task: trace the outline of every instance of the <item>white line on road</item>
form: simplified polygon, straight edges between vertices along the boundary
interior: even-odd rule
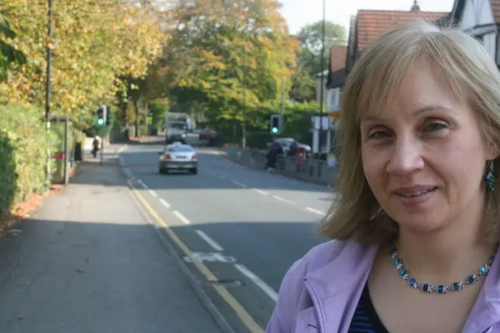
[[[255,191],[263,195],[267,195],[269,194],[265,191],[257,189],[252,189]]]
[[[316,209],[310,207],[306,207],[306,210],[316,214],[324,216],[325,214],[326,216],[326,213]]]
[[[149,190],[149,192],[153,197],[157,197],[157,195],[153,190]]]
[[[277,292],[273,290],[273,289],[257,276],[243,265],[239,264],[235,264],[234,266],[243,274],[251,280],[267,294],[272,300],[277,301],[278,297],[278,296]]]
[[[163,199],[160,198],[159,200],[161,204],[163,204],[166,208],[170,208],[171,207],[170,204]]]
[[[243,188],[245,188],[248,186],[246,185],[241,183],[235,180],[231,180],[232,183]]]
[[[146,189],[150,188],[146,185],[146,184],[141,181],[143,180],[138,179],[138,182]]]
[[[294,205],[296,205],[296,203],[292,201],[286,199],[275,195],[273,195],[273,198],[277,200],[282,201],[282,202]]]
[[[223,251],[223,248],[216,242],[202,231],[200,230],[196,230],[196,233],[208,243],[211,247],[217,251]]]
[[[172,212],[185,224],[188,225],[192,223],[183,215],[179,212],[177,211]]]
[[[119,153],[123,152],[126,148],[126,146],[124,146],[120,148],[117,152],[118,153]]]

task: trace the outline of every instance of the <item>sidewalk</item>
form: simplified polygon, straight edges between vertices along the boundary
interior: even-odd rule
[[[163,247],[153,226],[149,225],[137,207],[124,181],[115,165],[111,163],[99,164],[97,160],[81,163],[75,177],[65,191],[46,198],[42,208],[30,219],[15,227],[16,231],[0,241],[0,332],[17,333],[137,333],[169,332],[176,333],[221,332],[197,296],[172,256]]]

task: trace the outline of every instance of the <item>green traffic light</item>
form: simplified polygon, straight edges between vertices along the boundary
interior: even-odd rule
[[[278,128],[277,127],[273,127],[271,131],[273,132],[271,133],[277,134],[278,132]]]
[[[99,120],[98,118],[97,124],[99,125],[103,125],[104,123],[104,119],[100,118]]]

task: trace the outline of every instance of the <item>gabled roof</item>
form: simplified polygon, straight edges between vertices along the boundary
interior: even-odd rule
[[[494,19],[496,23],[500,23],[500,0],[490,0],[491,6],[492,11]]]
[[[330,50],[330,69],[331,71],[335,71],[339,69],[345,68],[346,62],[347,51],[347,47],[345,46],[339,46],[335,45],[337,46],[332,46]]]
[[[326,84],[329,89],[338,87],[343,85],[347,76],[345,67],[346,67],[347,50],[347,46],[332,46],[330,50],[330,62],[329,73],[328,78]]]
[[[455,0],[453,6],[452,14],[452,18],[455,24],[456,24],[460,21],[465,7],[466,1],[467,0]],[[492,12],[494,20],[496,23],[500,23],[500,0],[489,0],[490,2]]]
[[[449,15],[449,13],[443,12],[398,11],[382,10],[359,10],[357,17],[357,28],[358,50],[361,51],[380,37],[383,33],[400,24],[411,22],[413,20],[422,19],[426,21],[436,21]],[[500,4],[500,0],[491,0],[494,1],[498,1]]]

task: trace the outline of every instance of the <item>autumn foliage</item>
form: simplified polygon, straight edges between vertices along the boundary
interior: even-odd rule
[[[114,0],[73,0],[69,1],[53,0],[53,38],[47,41],[47,1],[39,0],[3,0],[0,9],[18,36],[9,41],[11,45],[26,55],[28,62],[22,67],[13,67],[6,82],[0,84],[0,103],[16,102],[38,106],[43,106],[45,98],[46,66],[46,46],[50,47],[53,53],[52,76],[52,109],[54,113],[71,115],[73,122],[79,124],[91,121],[90,115],[97,105],[111,101],[120,85],[119,77],[125,75],[140,77],[145,75],[149,65],[160,53],[165,36],[160,29],[158,12],[154,8],[139,6]]]

